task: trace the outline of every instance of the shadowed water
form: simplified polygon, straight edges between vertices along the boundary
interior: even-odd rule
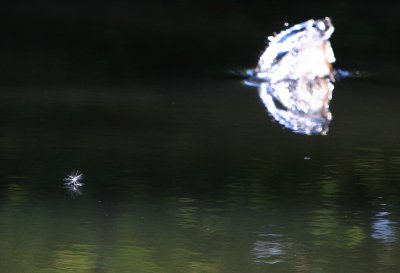
[[[336,115],[329,136],[302,136],[283,129],[270,121],[255,89],[244,86],[239,81],[211,80],[201,82],[162,83],[158,85],[133,86],[122,89],[81,90],[76,88],[53,90],[41,93],[31,89],[3,91],[0,106],[2,119],[0,143],[2,151],[0,205],[0,264],[6,272],[307,272],[377,272],[395,272],[400,266],[397,258],[400,250],[398,241],[399,207],[400,148],[397,138],[400,129],[394,127],[397,94],[387,91],[388,97],[383,98],[365,91],[370,85],[361,81],[338,83],[334,110]],[[72,169],[79,169],[85,176],[80,195],[71,195],[64,187],[63,179]],[[363,93],[363,105],[355,107],[352,102]],[[377,114],[369,111],[372,106]]]

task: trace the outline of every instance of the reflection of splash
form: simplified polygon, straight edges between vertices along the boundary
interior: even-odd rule
[[[256,263],[273,264],[279,263],[284,261],[283,255],[285,254],[285,249],[287,246],[281,240],[282,235],[278,234],[260,234],[260,236],[264,237],[263,240],[257,240],[254,244],[252,251],[253,256]]]
[[[297,133],[308,134],[326,134],[331,117],[329,106],[333,89],[333,71],[331,65],[335,60],[329,39],[334,30],[329,17],[322,20],[310,20],[292,27],[280,33],[275,37],[270,37],[270,44],[260,58],[256,75],[249,84],[258,84],[260,97],[272,117],[284,126]]]
[[[391,213],[387,209],[387,204],[383,202],[379,204],[380,208],[379,211],[374,215],[373,219],[371,237],[381,244],[376,250],[377,254],[377,258],[378,264],[386,267],[390,266],[394,266],[397,262],[397,255],[394,254],[394,249],[397,244],[397,228],[398,223],[391,220]],[[380,196],[379,199],[383,199]]]
[[[82,194],[82,192],[80,188],[81,187],[75,186],[69,186],[65,188],[70,192],[70,193],[72,197],[76,197]]]
[[[384,244],[391,244],[397,241],[396,230],[395,223],[387,218],[387,216],[391,214],[388,212],[380,212],[376,214],[376,216],[375,220],[372,225],[372,232],[371,237],[383,243]]]
[[[311,82],[303,83],[296,81],[291,82],[287,81],[283,81],[277,84],[261,83],[259,87],[259,95],[263,103],[272,117],[283,126],[297,133],[306,134],[326,134],[332,116],[329,110],[329,103],[333,87],[326,79],[318,79]]]

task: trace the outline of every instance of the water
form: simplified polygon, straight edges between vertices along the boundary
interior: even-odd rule
[[[360,81],[339,83],[334,98],[334,119],[328,136],[306,136],[296,135],[270,120],[258,97],[257,90],[243,85],[239,81],[211,80],[188,84],[153,88],[134,86],[126,90],[101,90],[82,92],[73,89],[41,94],[36,90],[19,90],[4,94],[1,101],[2,131],[2,175],[0,213],[1,264],[6,272],[264,272],[342,272],[348,268],[355,272],[395,272],[398,268],[399,179],[400,149],[397,138],[398,128],[389,125],[396,123],[396,93],[385,97],[362,90],[370,84]],[[63,179],[72,169],[79,169],[85,176],[81,195],[71,195],[63,186]],[[362,94],[363,105],[355,107],[352,102]]]
[[[385,58],[363,57],[374,45],[369,45],[351,59],[342,58],[344,53],[355,51],[354,46],[335,51],[339,65],[346,69],[353,65],[362,70],[368,70],[370,77],[339,81],[336,85],[331,103],[332,118],[328,136],[297,135],[272,120],[259,97],[257,88],[242,85],[241,79],[229,78],[213,69],[197,74],[192,66],[187,73],[164,76],[157,72],[149,77],[115,82],[118,72],[111,73],[109,78],[102,79],[103,67],[95,68],[91,75],[70,81],[64,80],[72,75],[75,65],[56,67],[65,74],[47,80],[30,78],[22,70],[21,81],[12,81],[4,75],[0,96],[0,150],[0,269],[5,272],[189,272],[325,272],[376,272],[397,273],[400,268],[399,256],[400,190],[400,130],[398,126],[397,57]],[[80,196],[65,189],[63,178],[78,169],[84,176]],[[49,69],[35,72],[39,75],[54,73]],[[342,24],[335,24],[338,33]],[[354,43],[366,38],[361,35]],[[88,63],[80,72],[93,65]],[[386,21],[377,26],[386,26]]]

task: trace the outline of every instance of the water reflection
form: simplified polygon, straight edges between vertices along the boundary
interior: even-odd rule
[[[96,261],[96,256],[93,250],[93,246],[86,245],[80,244],[75,244],[70,246],[60,246],[60,250],[55,251],[54,258],[55,270],[49,270],[49,272],[72,272],[76,273],[85,272],[92,272],[95,267]]]
[[[373,231],[371,235],[374,239],[378,240],[383,243],[386,244],[394,243],[395,242],[397,238],[394,227],[394,222],[391,221],[387,219],[381,218],[379,218],[373,223],[372,228]]]
[[[355,249],[356,247],[360,247],[361,243],[364,241],[365,237],[366,237],[362,227],[358,226],[350,226],[345,232],[345,248],[350,249]]]
[[[121,242],[116,246],[115,251],[112,256],[112,260],[107,262],[118,272],[130,272],[133,270],[139,272],[160,272],[160,267],[156,263],[154,256],[151,250],[145,247],[140,246],[136,245],[132,245]]]
[[[1,210],[0,237],[2,247],[0,251],[0,264],[14,268],[10,272],[26,272],[21,267],[38,269],[37,260],[27,259],[38,251],[42,260],[38,272],[225,272],[245,272],[341,272],[330,269],[338,259],[344,264],[353,264],[364,255],[369,255],[372,263],[388,266],[399,265],[394,257],[399,253],[397,242],[397,229],[398,217],[380,200],[379,207],[372,218],[367,215],[363,218],[355,213],[344,213],[340,195],[343,189],[331,177],[322,177],[317,190],[320,201],[303,199],[302,203],[278,202],[257,203],[257,210],[253,209],[252,196],[268,198],[267,193],[260,188],[256,191],[242,191],[241,198],[225,197],[219,205],[192,197],[128,200],[122,196],[116,204],[109,204],[107,211],[112,209],[118,217],[106,219],[95,198],[81,206],[65,208],[50,206],[45,202],[36,208],[27,206],[22,210],[13,210],[11,214],[9,208]],[[64,211],[62,220],[55,217],[60,211]],[[23,262],[18,264],[19,257],[24,257]],[[65,198],[66,203],[71,204],[71,200]],[[14,257],[15,251],[19,251],[18,257]],[[31,223],[28,227],[22,223]],[[35,222],[36,216],[41,218]]]
[[[10,183],[7,190],[7,195],[9,204],[16,205],[20,205],[26,202],[27,200],[27,195],[28,195],[25,188],[24,189],[24,185],[19,183]]]
[[[286,251],[285,248],[290,247],[285,243],[283,241],[283,235],[279,234],[259,234],[260,239],[255,242],[253,246],[252,253],[254,257],[255,262],[258,263],[271,264],[275,264],[281,262],[285,260],[284,256]]]
[[[333,26],[329,18],[319,20],[310,20],[283,31],[274,37],[269,37],[270,42],[267,48],[260,58],[256,75],[250,82],[259,86],[259,96],[271,116],[282,125],[296,133],[305,134],[326,134],[332,117],[328,106],[332,97],[334,72],[331,66],[335,59],[329,40],[334,30]]]
[[[195,203],[196,201],[195,199],[189,198],[178,198],[177,202],[179,207],[178,206],[178,211],[176,215],[177,219],[177,223],[184,228],[192,228],[197,226],[198,224],[197,218],[198,214],[198,209]]]
[[[383,210],[376,213],[373,219],[371,237],[376,240],[382,243],[383,244],[392,244],[397,241],[396,223],[390,220],[389,218],[391,213],[385,210]],[[382,209],[386,208],[386,204],[381,204]]]
[[[326,237],[335,234],[339,225],[337,213],[334,209],[318,209],[313,212],[311,216],[312,217],[309,222],[310,224],[310,233],[315,236],[314,244],[319,245],[323,244],[327,242]]]
[[[296,133],[311,135],[312,134],[327,134],[332,116],[329,110],[329,104],[331,97],[333,86],[327,79],[320,79],[305,83],[299,83],[304,86],[299,86],[298,81],[287,82],[283,81],[276,84],[265,83],[261,83],[259,89],[259,96],[271,116],[280,124]],[[291,96],[287,99],[291,105],[285,105],[280,97],[281,96]],[[299,93],[307,93],[307,96],[302,95]]]

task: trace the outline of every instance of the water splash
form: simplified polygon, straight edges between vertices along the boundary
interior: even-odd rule
[[[257,77],[268,80],[270,82],[276,82],[289,79],[295,80],[302,79],[312,80],[316,78],[324,78],[328,76],[332,73],[331,66],[335,59],[329,40],[334,30],[334,28],[329,17],[321,20],[309,20],[303,23],[295,25],[283,31],[276,36],[269,36],[270,43],[267,48],[260,58],[257,70]]]
[[[67,188],[71,193],[79,195],[81,194],[81,185],[82,187],[84,183],[82,183],[83,178],[83,174],[79,173],[80,172],[76,170],[72,172],[63,179],[65,188]]]
[[[332,95],[335,72],[331,65],[335,59],[329,39],[333,33],[334,28],[329,17],[321,20],[309,20],[303,23],[295,25],[283,31],[274,37],[269,37],[270,42],[267,48],[260,58],[255,76],[246,82],[249,84],[258,86],[260,98],[273,118],[285,127],[297,133],[304,134],[326,134],[332,117],[329,106]]]

